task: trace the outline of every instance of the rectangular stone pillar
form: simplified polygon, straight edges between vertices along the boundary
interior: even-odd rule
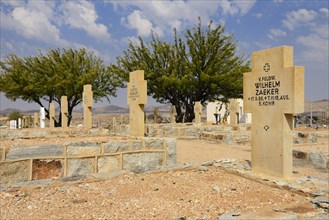
[[[33,126],[34,128],[38,128],[39,126],[39,117],[38,113],[34,113],[33,122]]]
[[[229,102],[230,102],[229,107],[230,125],[237,125],[238,123],[239,106],[239,102],[235,99],[230,99]]]
[[[293,65],[293,47],[287,46],[282,46],[252,53],[252,72],[244,73],[243,82],[244,110],[253,114],[251,129],[252,139],[252,152],[251,156],[252,162],[252,171],[280,177],[289,177],[292,173],[292,155],[293,133],[293,114],[304,112],[304,67],[296,66]]]
[[[173,106],[175,105],[171,106],[170,113],[170,123],[176,123],[176,118],[177,114],[175,106]]]
[[[45,115],[45,111],[44,107],[41,107],[40,110],[40,128],[45,128],[45,122],[46,116]]]
[[[144,136],[145,131],[144,122],[144,105],[147,104],[147,83],[145,79],[144,81],[144,71],[142,70],[138,70],[136,71],[130,73],[130,74],[128,86],[128,90],[127,95],[130,114],[130,134],[134,136]]]
[[[54,128],[55,126],[55,106],[53,102],[51,102],[49,108],[49,121],[50,119],[49,123],[49,127],[51,128]]]
[[[68,105],[67,96],[61,96],[61,125],[64,129],[65,128],[68,126]]]
[[[201,103],[200,101],[196,101],[194,105],[195,122],[196,123],[201,123],[202,107]]]
[[[84,128],[89,129],[93,128],[92,127],[92,113],[93,99],[93,95],[92,88],[91,84],[86,84],[88,85],[84,85],[83,98],[84,119]]]

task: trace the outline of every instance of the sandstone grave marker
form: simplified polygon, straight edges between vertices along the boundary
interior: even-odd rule
[[[202,106],[200,101],[196,101],[194,105],[195,121],[195,123],[201,123],[201,122]]]
[[[92,114],[93,98],[92,85],[90,84],[86,84],[88,85],[84,85],[83,90],[83,100],[84,118],[84,128],[87,129],[91,129],[92,127]]]
[[[66,128],[68,124],[68,105],[67,96],[61,96],[61,123],[63,128]]]
[[[39,116],[37,112],[35,114],[34,112],[33,122],[34,126],[32,127],[37,128],[39,127]]]
[[[176,117],[177,115],[176,108],[173,104],[173,106],[171,106],[170,113],[170,123],[176,123]]]
[[[55,126],[55,106],[53,102],[51,102],[49,108],[49,121],[50,119],[49,126],[50,128],[54,128]]]
[[[138,71],[130,72],[127,95],[130,114],[130,134],[134,136],[144,136],[144,105],[147,104],[147,83],[145,79],[144,81],[144,71],[142,70],[136,70]]]
[[[230,125],[236,125],[238,124],[239,114],[239,101],[238,103],[237,99],[230,99],[229,109],[230,119]]]
[[[252,164],[252,171],[282,177],[289,177],[292,173],[292,152],[293,136],[292,132],[293,128],[293,114],[304,112],[304,67],[298,66],[293,66],[293,47],[287,46],[282,46],[252,53],[252,72],[244,73],[243,82],[244,110],[253,114],[253,118],[251,127],[252,139],[252,150],[251,154]]]

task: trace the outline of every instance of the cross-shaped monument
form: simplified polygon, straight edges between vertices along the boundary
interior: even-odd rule
[[[85,84],[83,88],[83,100],[84,118],[84,128],[87,129],[91,129],[92,127],[92,114],[93,98],[92,85],[90,84]]]
[[[170,123],[176,123],[176,117],[177,115],[176,108],[173,104],[170,109]]]
[[[68,105],[67,96],[61,96],[61,126],[64,128],[66,128],[68,124]]]
[[[202,106],[200,101],[196,101],[194,105],[195,121],[195,123],[201,123],[201,122]]]
[[[244,73],[243,82],[244,110],[253,114],[251,129],[252,149],[251,155],[252,165],[252,171],[281,177],[289,177],[292,173],[292,155],[293,133],[293,114],[304,112],[304,67],[298,66],[293,66],[293,47],[287,46],[282,46],[252,53],[252,72]]]
[[[129,78],[127,98],[128,98],[128,103],[130,111],[130,134],[133,136],[144,136],[144,105],[147,104],[147,82],[144,78],[144,71],[142,70],[136,70],[138,71],[130,72]]]

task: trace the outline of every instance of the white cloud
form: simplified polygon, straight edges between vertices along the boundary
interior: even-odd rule
[[[280,29],[270,29],[270,34],[267,35],[270,39],[275,40],[280,37],[283,37],[287,35],[288,34],[284,31]]]
[[[263,14],[261,13],[256,13],[251,16],[253,16],[257,18],[258,19],[262,18],[263,16]]]
[[[60,7],[63,11],[63,22],[73,28],[78,29],[84,30],[90,36],[100,40],[107,40],[110,38],[110,34],[108,32],[107,27],[103,24],[96,23],[98,16],[94,6],[92,2],[84,1],[75,2],[71,1],[62,2]]]
[[[328,40],[328,35],[324,38],[314,34],[310,34],[306,36],[301,36],[297,38],[297,42],[301,44],[307,48],[307,50],[304,50],[300,55],[303,61],[306,62],[326,63],[327,63],[329,58],[328,55],[328,47],[329,49]]]
[[[323,8],[319,9],[319,12],[323,14],[325,17],[329,17],[329,9],[327,8]]]
[[[242,16],[248,13],[254,5],[256,1],[255,0],[245,1],[233,0],[235,1],[185,1],[181,0],[179,1],[115,1],[111,2],[118,13],[128,12],[133,10],[134,11],[124,18],[122,24],[123,24],[130,28],[135,28],[139,34],[144,34],[145,37],[150,31],[148,30],[152,27],[159,35],[164,34],[171,34],[174,27],[179,31],[184,29],[192,24],[196,24],[199,16],[204,24],[207,24],[212,16],[220,16],[224,17],[227,15],[231,15]],[[133,17],[138,21],[132,21]]]
[[[14,4],[10,5],[13,6],[9,11],[5,12],[1,11],[1,24],[3,28],[15,31],[18,34],[28,39],[33,39],[48,43],[55,45],[63,45],[66,43],[60,36],[60,31],[51,20],[54,18],[53,12],[55,4],[55,2],[49,1],[30,1],[25,4]]]
[[[232,1],[226,0],[222,0],[224,1],[219,1],[219,3],[223,11],[224,15],[238,15],[243,16],[247,14],[249,12],[256,2],[256,0],[245,1],[237,0]]]
[[[152,23],[148,19],[144,18],[140,10],[135,10],[126,18],[128,19],[123,18],[121,19],[121,23],[122,23],[126,26],[131,29],[136,29],[138,34],[138,35],[143,37],[148,36],[151,34],[152,30],[156,33],[161,37],[163,35],[163,31],[158,26],[154,27]]]
[[[293,30],[298,27],[306,25],[307,26],[312,25],[312,23],[315,19],[317,15],[316,11],[304,9],[298,9],[300,10],[290,12],[286,15],[286,19],[282,22],[284,27],[288,28],[289,30]]]

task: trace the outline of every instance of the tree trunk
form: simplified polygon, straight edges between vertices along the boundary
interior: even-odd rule
[[[194,107],[193,103],[189,104],[186,104],[185,108],[186,108],[184,120],[184,122],[192,122],[195,117],[194,111]]]

